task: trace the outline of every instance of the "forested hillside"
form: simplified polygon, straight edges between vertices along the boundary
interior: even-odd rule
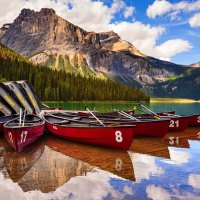
[[[76,100],[132,100],[149,100],[149,98],[142,92],[135,88],[126,86],[120,84],[110,80],[106,80],[98,79],[94,77],[83,77],[79,75],[70,74],[63,71],[58,71],[45,67],[37,66],[27,60],[16,53],[0,44],[0,81],[23,80],[28,80],[33,86],[37,94],[41,100],[61,101]]]

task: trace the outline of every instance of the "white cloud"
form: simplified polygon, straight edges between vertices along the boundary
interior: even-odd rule
[[[137,183],[142,182],[140,181],[144,179],[149,180],[152,175],[157,176],[163,175],[164,173],[164,169],[163,171],[162,167],[161,167],[156,164],[155,157],[150,156],[148,155],[136,153],[134,153],[130,151],[128,151],[130,157],[132,161],[134,167],[134,171],[136,180]]]
[[[132,189],[125,184],[122,192],[115,189],[110,185],[110,178],[119,178],[111,174],[101,170],[97,170],[94,172],[88,172],[86,176],[78,176],[72,177],[69,181],[65,183],[61,186],[55,189],[55,191],[51,191],[47,193],[43,193],[42,191],[38,190],[33,190],[25,192],[21,188],[18,183],[14,183],[11,179],[5,179],[0,182],[1,199],[12,200],[18,199],[23,200],[31,199],[34,200],[40,199],[44,200],[55,199],[66,199],[79,200],[86,199],[90,200],[94,199],[98,200],[105,199],[109,194],[112,199],[125,199],[126,194],[133,195]],[[49,181],[47,180],[43,180],[47,178],[43,176],[41,181]],[[0,171],[0,181],[3,175]],[[54,171],[52,171],[50,175],[54,176]],[[57,184],[56,182],[55,180],[55,184]],[[38,175],[39,174],[33,174]],[[41,168],[44,169],[46,168]]]
[[[133,7],[127,7],[124,11],[124,17],[127,18],[132,16],[135,10],[135,8]]]
[[[161,16],[169,12],[179,11],[180,14],[180,11],[187,12],[195,11],[200,9],[200,0],[192,1],[194,2],[181,1],[177,3],[170,3],[169,1],[165,0],[155,0],[153,4],[148,6],[146,13],[148,17],[153,19],[157,17],[157,16]]]
[[[193,188],[200,189],[200,175],[198,174],[190,174],[188,180],[188,184],[192,186]]]
[[[179,15],[180,11],[179,10],[175,10],[177,11],[174,11],[170,13],[169,13],[168,17],[169,16],[171,21],[177,20],[181,20],[181,17]]]
[[[134,11],[134,7],[127,6],[123,0],[114,0],[109,8],[105,3],[100,1],[84,0],[59,0],[55,1],[49,0],[44,1],[36,0],[12,0],[12,4],[7,4],[6,0],[0,0],[0,25],[1,27],[4,23],[11,22],[19,15],[21,9],[25,8],[29,8],[38,11],[42,8],[46,7],[54,9],[58,15],[83,28],[89,31],[105,31],[109,30],[108,24],[110,23],[114,16],[117,12],[122,11],[126,17],[130,17]]]
[[[15,183],[10,179],[8,175],[5,178],[6,172],[6,168],[4,171],[0,170],[0,199],[13,200],[17,199],[22,200],[36,200],[40,199],[44,200],[57,199],[66,199],[79,200],[86,199],[91,200],[93,199],[98,200],[105,199],[108,195],[113,199],[124,199],[126,195],[134,195],[133,191],[131,187],[125,184],[123,186],[122,191],[119,191],[113,187],[110,182],[111,179],[114,178],[118,180],[122,180],[121,178],[106,171],[101,170],[93,167],[88,164],[76,159],[67,156],[61,153],[57,152],[46,146],[42,155],[24,175]],[[88,172],[81,176],[85,170],[86,170]],[[91,166],[93,170],[88,170]]]
[[[146,189],[147,196],[152,199],[155,200],[161,200],[159,199],[166,200],[171,200],[171,196],[170,196],[169,192],[166,191],[166,190],[159,186],[152,185],[148,185]]]
[[[200,25],[200,13],[197,13],[199,14],[195,14],[191,19],[190,17],[189,23],[191,27],[199,27]]]
[[[118,24],[113,24],[109,26],[124,39],[130,42],[131,43],[143,53],[152,56],[165,60],[169,61],[172,57],[179,53],[181,53],[190,50],[192,47],[188,41],[180,39],[175,39],[166,41],[160,45],[157,45],[157,41],[164,32],[165,34],[165,28],[160,26],[158,27],[153,27],[149,25],[142,24],[142,23],[137,21],[132,23],[126,22],[122,22]]]
[[[125,40],[130,42],[143,53],[158,58],[162,58],[166,60],[169,60],[178,53],[186,51],[190,49],[191,45],[186,41],[178,39],[176,40],[174,48],[166,49],[171,41],[172,40],[166,41],[158,46],[157,42],[161,36],[165,33],[165,28],[161,26],[154,27],[148,24],[144,24],[138,21],[132,22],[128,22],[124,21],[119,23],[110,24],[116,15],[122,13],[125,18],[131,17],[135,13],[135,8],[131,6],[126,5],[125,1],[121,0],[114,0],[110,6],[106,5],[103,1],[81,0],[56,0],[58,1],[50,0],[43,1],[37,0],[12,0],[12,4],[7,4],[6,0],[0,0],[1,7],[0,8],[0,26],[5,23],[12,22],[20,13],[21,9],[25,8],[29,8],[38,11],[43,7],[52,8],[55,10],[58,15],[64,18],[74,24],[79,26],[88,31],[93,31],[97,32],[114,30],[117,33]],[[161,10],[157,9],[157,13],[153,13],[154,8],[153,10],[150,5],[149,10],[150,16],[154,17],[169,9],[169,2],[165,1],[166,2],[154,1],[155,5],[159,4]],[[176,12],[170,17],[173,18],[177,17]],[[182,4],[178,4],[178,7],[184,6]],[[167,4],[167,9],[162,6]],[[197,4],[192,6],[196,8]]]
[[[154,19],[156,16],[160,16],[170,11],[172,7],[172,4],[170,2],[163,0],[156,0],[153,4],[148,6],[147,11],[147,16]]]
[[[172,57],[177,54],[180,53],[187,51],[189,51],[192,47],[189,42],[181,39],[172,39],[174,40],[169,40],[163,43],[162,45],[155,47],[155,51],[160,58],[165,58],[163,59],[167,60],[171,57]]]
[[[169,148],[169,151],[171,160],[164,160],[163,162],[176,165],[180,165],[188,163],[190,158],[191,158],[191,154],[190,153],[178,150],[175,150],[175,148]]]

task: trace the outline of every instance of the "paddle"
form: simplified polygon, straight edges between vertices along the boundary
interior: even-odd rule
[[[21,126],[22,116],[22,108],[20,108],[20,115],[19,126]]]
[[[151,110],[143,105],[142,103],[138,104],[143,108],[145,109],[154,115],[155,118],[160,119],[160,116],[156,113]]]
[[[105,127],[106,125],[99,119],[86,107],[88,106],[85,106],[85,110],[87,110],[99,123]]]
[[[24,127],[25,120],[26,110],[25,108],[24,113],[24,114],[22,126]]]
[[[123,111],[117,111],[119,113],[117,114],[119,114],[126,117],[127,118],[131,119],[135,121],[140,121],[140,120],[130,115]],[[117,110],[113,109],[115,111]]]
[[[42,102],[42,105],[48,108],[51,108],[49,106]]]
[[[123,111],[120,111],[121,114],[125,114],[123,115],[126,116],[131,119],[138,121],[141,121],[135,117],[134,117],[131,115],[130,115],[127,113]]]

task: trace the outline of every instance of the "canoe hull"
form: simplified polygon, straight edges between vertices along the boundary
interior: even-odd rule
[[[124,150],[128,150],[132,142],[133,137],[134,133],[134,125],[132,128],[131,126],[117,127],[71,127],[55,125],[53,123],[47,122],[46,123],[46,127],[49,132],[53,134],[62,138],[66,139],[83,143],[111,147],[116,148]]]
[[[134,122],[131,124],[136,125],[135,131],[135,135],[145,136],[161,138],[165,136],[168,130],[169,125],[170,121],[168,120],[162,120],[158,121],[148,121]]]
[[[109,125],[113,123],[118,123],[120,125],[134,125],[136,126],[134,130],[134,135],[144,136],[160,138],[164,137],[167,133],[169,126],[170,120],[152,120],[144,121],[146,120],[142,120],[140,121],[120,122],[121,121],[117,122],[112,121],[109,123],[110,122],[105,122],[103,123]]]
[[[178,117],[170,117],[170,118],[169,130],[167,131],[184,131],[187,127],[189,123],[190,117],[192,116],[182,116]]]
[[[11,128],[5,127],[4,128],[4,136],[9,144],[18,152],[21,152],[24,148],[37,140],[44,132],[45,125],[43,124],[40,125],[32,127]]]
[[[187,125],[195,127],[200,127],[200,114],[196,115],[192,115],[189,120],[189,124]]]

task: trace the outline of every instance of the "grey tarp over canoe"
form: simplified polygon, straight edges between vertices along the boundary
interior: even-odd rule
[[[38,98],[31,85],[28,81],[25,80],[21,81],[15,81],[22,86],[30,100],[30,101],[32,104],[35,110],[35,113],[38,114],[41,112],[42,106]]]
[[[13,92],[14,91],[12,91],[7,87],[9,86],[7,86],[2,83],[0,83],[0,96],[8,103],[11,108],[12,106],[12,108],[18,115],[20,112],[20,108],[24,110],[25,109],[24,107]]]
[[[4,82],[3,84],[9,87],[10,91],[11,89],[17,97],[18,99],[24,107],[26,109],[26,113],[30,114],[34,113],[34,108],[24,89],[23,89],[21,85],[13,81],[8,81],[10,82]]]
[[[9,116],[13,114],[14,113],[11,107],[5,102],[1,96],[0,97],[0,112],[4,114],[5,116]]]

